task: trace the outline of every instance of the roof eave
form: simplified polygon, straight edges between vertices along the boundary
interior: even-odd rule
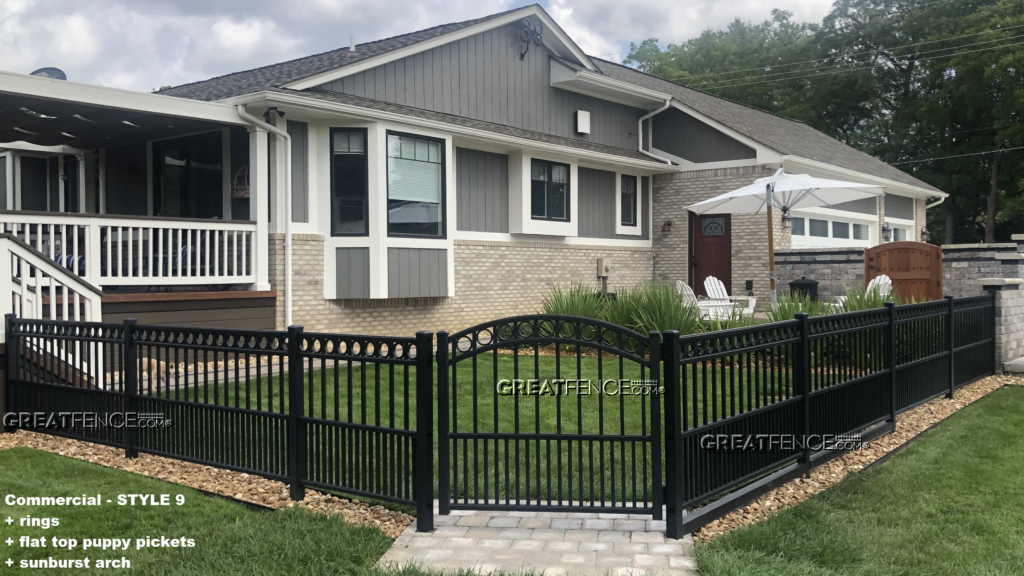
[[[782,162],[831,172],[870,183],[876,183],[894,191],[910,197],[925,199],[936,198],[944,198],[949,197],[947,193],[901,182],[830,164],[793,155],[785,155]]]

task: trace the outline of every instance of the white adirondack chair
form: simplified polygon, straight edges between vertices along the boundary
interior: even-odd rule
[[[734,297],[730,296],[723,282],[714,276],[708,276],[704,283],[706,292],[711,300],[718,301],[726,301],[732,303],[745,302],[742,312],[743,316],[753,316],[756,302],[756,297],[740,296]]]
[[[734,308],[734,304],[730,302],[725,302],[709,300],[700,301],[690,287],[682,280],[676,281],[676,293],[682,296],[684,302],[690,305],[696,306],[702,319],[728,319],[731,315]]]
[[[878,290],[880,294],[887,295],[891,293],[892,287],[892,279],[883,273],[870,281],[866,287],[866,291]],[[843,307],[846,299],[845,295],[835,296],[835,300],[833,306],[834,309],[839,310]]]

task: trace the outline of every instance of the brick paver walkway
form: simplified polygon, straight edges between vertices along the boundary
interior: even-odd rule
[[[576,513],[459,511],[447,516],[435,515],[437,530],[429,533],[417,533],[413,524],[394,543],[392,547],[377,563],[382,566],[413,564],[426,569],[450,571],[466,568],[485,574],[499,571],[511,574],[529,572],[551,576],[584,574],[589,575],[654,575],[693,576],[697,574],[691,535],[679,540],[665,539],[665,521],[653,521],[646,515]]]

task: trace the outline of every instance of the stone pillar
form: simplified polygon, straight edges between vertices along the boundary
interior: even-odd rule
[[[987,278],[978,280],[984,290],[995,295],[995,308],[996,374],[1002,374],[1005,365],[1024,356],[1024,290],[1024,278]]]

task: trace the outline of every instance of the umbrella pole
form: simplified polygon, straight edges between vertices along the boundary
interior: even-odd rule
[[[774,305],[777,301],[776,280],[774,274],[775,269],[774,250],[774,229],[772,215],[772,208],[769,204],[767,208],[768,236],[769,267],[770,285],[770,303]]]

